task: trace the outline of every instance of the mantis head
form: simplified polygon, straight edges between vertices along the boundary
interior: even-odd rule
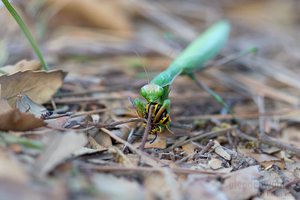
[[[140,94],[149,102],[155,102],[161,98],[163,94],[163,90],[164,91],[162,87],[158,85],[154,84],[148,84],[144,86],[143,86],[140,91]]]

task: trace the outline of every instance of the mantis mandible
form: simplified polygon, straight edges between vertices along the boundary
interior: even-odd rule
[[[170,87],[176,77],[180,75],[187,75],[195,81],[197,81],[194,72],[203,69],[205,63],[217,55],[228,39],[230,30],[230,24],[224,20],[218,22],[209,28],[203,33],[182,52],[169,66],[169,67],[153,78],[150,83],[143,86],[140,90],[141,96],[145,98],[147,102],[144,101],[138,98],[132,102],[135,107],[139,116],[147,119],[150,107],[154,109],[151,110],[153,127],[150,132],[152,134],[156,134],[160,132],[166,127],[169,131],[169,127],[171,120],[169,115],[171,102],[169,98]],[[219,103],[226,107],[226,104],[220,96],[210,89],[206,89],[208,93],[214,97]]]

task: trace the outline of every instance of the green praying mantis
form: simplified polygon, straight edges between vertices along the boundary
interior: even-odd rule
[[[228,39],[230,31],[230,23],[224,20],[218,22],[210,27],[193,42],[170,64],[168,68],[163,71],[153,78],[150,83],[143,86],[140,90],[140,94],[146,101],[136,98],[133,102],[133,104],[136,109],[138,116],[147,119],[150,112],[151,113],[152,125],[150,132],[152,134],[156,134],[160,132],[165,128],[169,130],[171,120],[169,115],[170,111],[171,102],[169,98],[170,87],[176,77],[180,75],[186,75],[195,81],[197,81],[194,72],[203,69],[205,63],[217,55]],[[226,104],[221,97],[212,90],[206,87],[206,91],[215,99],[224,106],[227,107]]]

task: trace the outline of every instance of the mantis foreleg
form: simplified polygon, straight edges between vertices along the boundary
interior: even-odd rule
[[[139,117],[144,118],[146,113],[145,106],[146,108],[146,103],[142,100],[138,98],[136,98],[136,100],[135,98],[133,102],[132,100],[132,103],[136,109],[137,113]]]

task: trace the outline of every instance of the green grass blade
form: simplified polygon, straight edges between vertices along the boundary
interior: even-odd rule
[[[44,59],[44,58],[37,44],[29,30],[24,22],[17,12],[9,2],[8,0],[2,0],[3,3],[7,9],[14,18],[25,35],[31,45],[33,49],[40,61],[44,70],[48,70],[48,66]]]
[[[23,145],[25,147],[29,148],[36,149],[40,150],[44,148],[44,146],[41,142],[37,141],[29,140],[30,139],[20,137],[3,132],[0,132],[0,141],[3,141],[4,143],[11,144],[16,144]]]

